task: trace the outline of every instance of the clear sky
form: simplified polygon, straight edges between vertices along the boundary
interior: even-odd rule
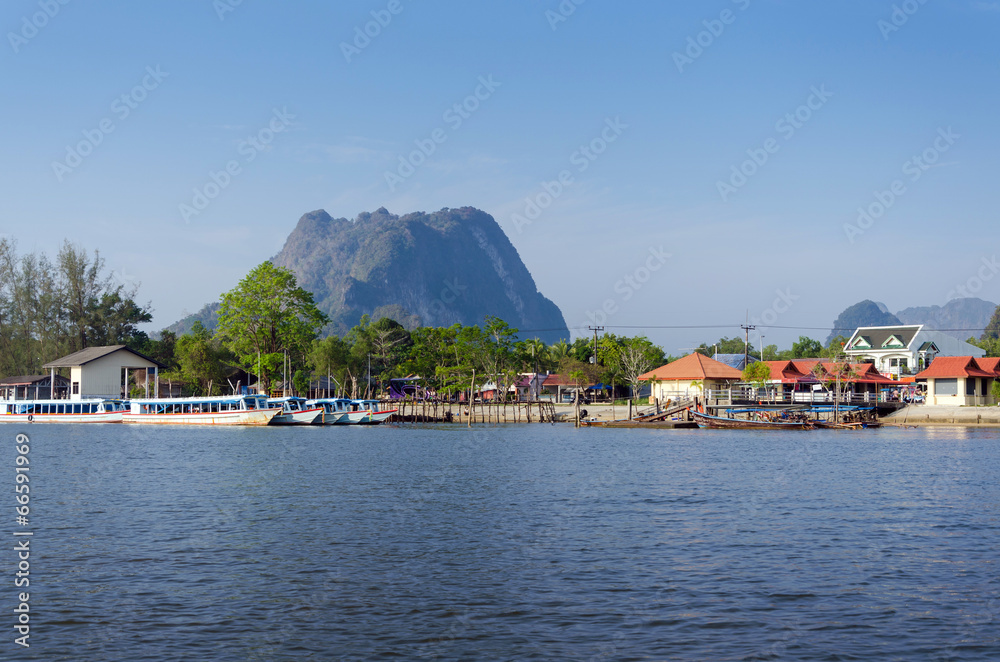
[[[218,298],[255,265],[275,254],[302,214],[322,207],[337,218],[385,207],[395,214],[474,205],[498,219],[543,292],[561,308],[571,329],[598,322],[621,334],[643,328],[670,353],[737,333],[747,314],[764,326],[764,343],[787,347],[800,333],[823,339],[827,332],[777,327],[828,327],[842,308],[868,297],[895,311],[914,305],[942,305],[959,290],[1000,301],[996,264],[1000,80],[1000,2],[965,0],[847,0],[827,3],[760,0],[607,2],[603,0],[278,2],[259,0],[84,1],[80,0],[7,0],[0,6],[3,148],[0,152],[0,233],[16,236],[21,249],[55,254],[64,238],[99,250],[123,281],[141,281],[140,300],[153,302],[156,330]],[[652,326],[729,325],[725,328],[663,330]]]

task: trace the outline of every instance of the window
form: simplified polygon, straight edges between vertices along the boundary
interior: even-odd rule
[[[79,382],[73,382],[72,385],[72,391],[73,395],[79,395]]]
[[[957,395],[957,378],[940,378],[934,381],[934,391],[936,395],[946,396],[951,395]]]
[[[976,396],[976,385],[978,380],[975,378],[966,378],[966,389],[965,393],[969,396]]]

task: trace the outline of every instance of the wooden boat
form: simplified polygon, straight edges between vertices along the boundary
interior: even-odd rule
[[[184,398],[136,399],[131,400],[131,408],[123,414],[122,421],[126,423],[141,424],[235,425],[266,425],[283,410],[279,407],[271,408],[263,395],[234,395],[228,396]]]
[[[803,421],[790,422],[772,421],[763,421],[729,418],[711,415],[692,409],[691,413],[698,425],[703,428],[722,429],[751,429],[774,430],[799,430],[812,429],[813,427],[809,422]]]
[[[848,429],[855,430],[881,427],[881,422],[877,421],[867,421],[853,422],[837,423],[830,421],[815,421],[811,422],[818,428],[825,429]]]
[[[267,400],[269,407],[280,407],[282,411],[271,419],[269,425],[308,425],[319,422],[324,412],[323,406],[309,406],[305,398],[292,396],[292,397],[271,398]]]
[[[121,423],[128,404],[121,400],[110,399],[48,400],[24,400],[0,401],[0,422],[35,423]]]

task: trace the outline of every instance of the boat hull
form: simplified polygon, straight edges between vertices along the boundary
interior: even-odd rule
[[[775,422],[725,418],[706,414],[692,410],[691,414],[700,427],[712,429],[748,429],[771,430],[798,430],[813,429],[811,424],[804,422]]]
[[[384,422],[393,414],[399,410],[394,409],[390,410],[375,412],[362,412],[366,415],[357,423],[361,425],[376,425]]]
[[[85,414],[6,414],[0,415],[0,423],[65,423],[69,424],[88,423],[122,423],[124,413],[120,412],[112,412]]]
[[[310,425],[319,422],[323,414],[323,408],[315,408],[306,410],[287,413],[282,413],[274,417],[270,422],[271,425]]]
[[[125,412],[122,417],[122,422],[132,424],[195,425],[268,425],[275,416],[280,413],[282,409],[257,409],[251,410],[218,412],[163,414],[156,413],[136,414]]]

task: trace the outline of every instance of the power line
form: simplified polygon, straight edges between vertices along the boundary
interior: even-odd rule
[[[739,323],[716,325],[607,325],[606,329],[668,329],[730,329],[743,328]],[[815,327],[772,325],[768,325],[761,328],[795,330],[838,331],[854,331],[859,327]],[[941,328],[929,328],[925,330],[945,332],[982,332],[984,328],[957,328],[953,329]],[[534,333],[566,330],[564,328],[548,328],[546,329],[519,329],[518,333]],[[900,325],[904,326],[917,326],[915,325]]]

